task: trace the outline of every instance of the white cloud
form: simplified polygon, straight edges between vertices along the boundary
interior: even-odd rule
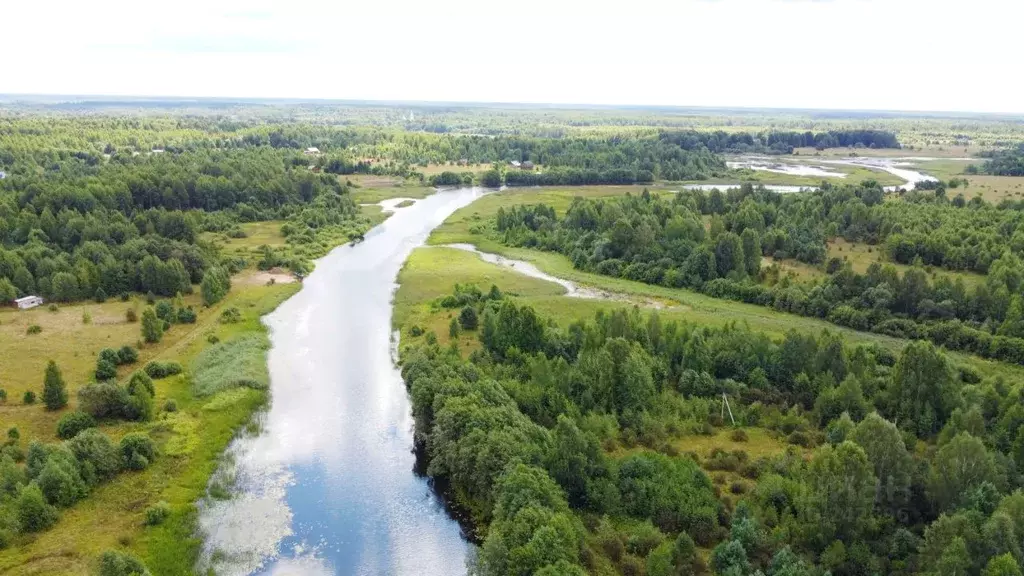
[[[153,95],[548,102],[1024,112],[1016,72],[1015,24],[1024,13],[1016,1],[976,0],[967,5],[949,0],[633,0],[626,2],[579,0],[522,0],[513,4],[462,0],[309,1],[295,4],[261,0],[190,0],[159,4],[118,1],[97,4],[57,0],[43,11],[28,1],[4,7],[5,30],[0,39],[0,53],[15,54],[0,72],[0,92]]]

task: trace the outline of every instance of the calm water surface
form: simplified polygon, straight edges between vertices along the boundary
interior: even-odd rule
[[[413,423],[408,395],[392,357],[391,302],[397,273],[410,252],[451,213],[482,195],[481,189],[463,189],[438,193],[399,210],[355,247],[339,247],[320,261],[299,292],[266,318],[273,346],[269,353],[272,405],[262,417],[261,433],[234,441],[228,451],[229,461],[217,475],[234,479],[239,493],[230,500],[203,502],[199,523],[207,536],[201,568],[212,566],[221,575],[276,574],[332,574],[445,575],[465,573],[465,561],[469,548],[457,523],[448,516],[426,479],[414,473]]]

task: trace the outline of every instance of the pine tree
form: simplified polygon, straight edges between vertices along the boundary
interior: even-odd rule
[[[53,360],[50,360],[46,368],[43,392],[43,400],[48,410],[57,410],[66,406],[68,400],[66,386],[59,368]]]

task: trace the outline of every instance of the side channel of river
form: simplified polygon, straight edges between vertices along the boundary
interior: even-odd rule
[[[201,568],[213,567],[219,575],[280,574],[334,574],[447,575],[464,573],[469,546],[425,479],[414,472],[413,423],[407,392],[392,359],[391,304],[397,273],[412,250],[423,243],[431,230],[457,209],[483,195],[479,188],[443,191],[398,211],[357,245],[339,247],[318,262],[315,270],[304,282],[302,290],[264,319],[271,330],[272,347],[269,353],[272,403],[261,419],[261,432],[233,441],[218,477],[233,478],[237,493],[230,499],[201,502],[200,526],[206,536]]]

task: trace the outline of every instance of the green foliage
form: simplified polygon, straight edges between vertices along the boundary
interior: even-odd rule
[[[28,533],[44,531],[57,522],[59,515],[55,507],[47,503],[38,485],[33,482],[21,489],[16,501],[17,518],[21,530]]]
[[[936,503],[940,510],[948,510],[965,504],[964,500],[972,490],[987,481],[998,486],[1004,482],[992,456],[988,451],[981,440],[966,433],[961,433],[938,451],[932,464],[928,485],[929,495]]]
[[[67,405],[67,394],[66,385],[60,370],[54,361],[50,360],[47,365],[45,373],[42,398],[47,410],[57,410]]]
[[[117,377],[117,372],[116,365],[111,361],[102,358],[97,361],[95,373],[95,377],[97,381],[103,381],[113,379]]]
[[[36,395],[34,391],[28,390],[23,395],[23,403],[27,405],[33,405],[36,401]]]
[[[1002,555],[994,557],[990,560],[983,571],[982,576],[1022,576],[1022,571],[1015,557],[1010,552]]]
[[[163,323],[158,317],[155,311],[151,308],[147,308],[143,313],[142,318],[142,325],[141,329],[144,340],[148,343],[155,343],[161,341],[164,330]]]
[[[870,523],[874,501],[876,480],[864,450],[852,442],[846,441],[835,447],[827,445],[818,450],[808,466],[807,475],[807,491],[800,506],[805,524],[809,531],[805,536],[812,544],[823,547],[837,538],[846,541],[855,540],[861,536]]]
[[[180,374],[183,370],[181,365],[175,362],[166,362],[150,361],[144,368],[145,373],[154,379],[160,379],[175,375]]]
[[[718,503],[715,497],[710,480],[693,461],[686,458],[671,458],[658,454],[637,454],[627,457],[618,463],[619,483],[623,510],[631,516],[649,519],[663,531],[673,533],[685,531],[698,542],[707,543],[718,525]]]
[[[224,324],[232,324],[237,323],[241,321],[241,313],[238,309],[234,307],[230,307],[222,312],[220,318],[220,322]]]
[[[216,267],[212,267],[205,272],[201,284],[201,291],[203,304],[207,306],[211,306],[224,298],[230,289],[230,277],[222,268]]]
[[[155,526],[161,524],[170,516],[171,512],[169,504],[163,501],[161,501],[146,508],[145,515],[144,524],[148,526]]]
[[[905,428],[916,432],[919,437],[926,437],[938,432],[959,401],[955,387],[952,372],[946,358],[931,344],[920,342],[913,342],[904,349],[895,367],[893,398],[895,416],[899,418]]]
[[[150,576],[150,572],[143,563],[139,559],[132,555],[127,553],[113,550],[107,550],[100,555],[98,563],[98,572],[99,576]]]
[[[266,365],[265,354],[269,344],[264,335],[244,335],[206,347],[194,360],[191,369],[193,390],[199,396],[207,396],[233,387],[242,386],[258,389],[265,389],[269,384],[269,376]]]
[[[463,307],[459,314],[458,321],[462,329],[469,330],[475,330],[479,324],[478,315],[475,308],[468,305]]]
[[[108,481],[116,475],[122,468],[122,463],[117,449],[108,436],[95,428],[84,430],[67,442],[68,447],[78,463],[78,467],[85,482],[90,485],[96,485]]]
[[[149,436],[141,433],[132,433],[125,436],[121,439],[119,447],[123,464],[125,468],[132,470],[142,470],[148,467],[154,459],[156,455],[156,449],[155,444]]]
[[[57,436],[62,439],[70,439],[82,431],[88,428],[92,428],[96,426],[95,419],[88,413],[81,411],[76,411],[65,414],[58,422],[57,427]]]
[[[904,444],[902,436],[896,426],[876,413],[872,413],[859,423],[848,438],[863,449],[879,482],[876,501],[880,506],[888,507],[890,511],[895,512],[903,509],[909,502],[914,463]]]

